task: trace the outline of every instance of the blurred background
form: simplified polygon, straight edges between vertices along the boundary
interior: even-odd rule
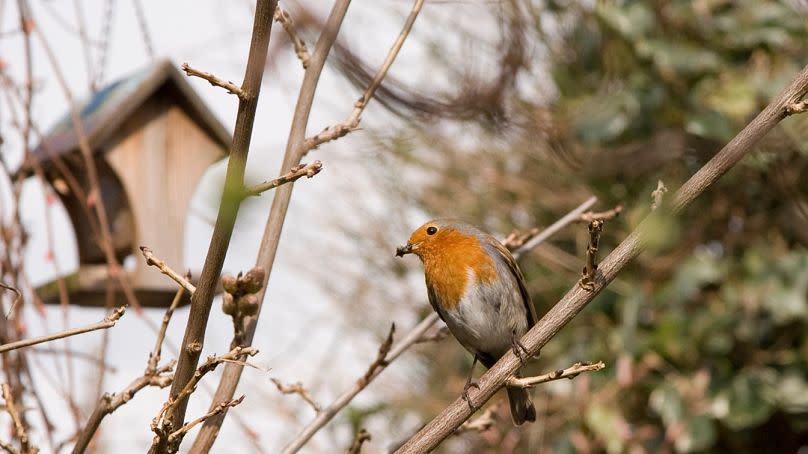
[[[658,180],[674,191],[761,110],[808,61],[808,3],[801,0],[536,1],[428,0],[392,71],[363,115],[362,129],[311,153],[326,167],[315,179],[298,182],[255,342],[258,363],[271,372],[247,370],[238,392],[248,398],[229,414],[213,452],[255,451],[276,452],[314,415],[296,396],[281,396],[267,378],[302,382],[323,405],[361,376],[393,321],[402,334],[430,311],[418,260],[393,258],[394,251],[422,221],[436,217],[459,217],[503,238],[513,231],[547,226],[592,195],[599,197],[598,211],[624,205],[621,216],[606,223],[600,245],[604,256],[647,215]],[[808,117],[796,115],[782,122],[749,155],[675,221],[655,226],[649,249],[548,344],[526,374],[565,368],[577,361],[605,361],[606,370],[538,387],[533,394],[539,415],[537,423],[514,428],[503,405],[492,429],[453,436],[440,449],[450,453],[522,452],[537,453],[808,452],[808,142]],[[240,82],[252,24],[252,2],[112,0],[16,2],[0,0],[0,66],[5,80],[0,101],[1,152],[9,174],[17,172],[25,148],[11,111],[22,112],[11,91],[24,86],[26,51],[17,8],[24,4],[55,52],[69,87],[78,100],[165,57]],[[305,452],[343,451],[360,427],[372,433],[365,452],[383,452],[406,438],[460,394],[473,359],[451,338],[417,345],[397,361],[307,446]],[[43,396],[50,417],[54,451],[84,423],[100,391],[117,391],[142,372],[162,310],[147,309],[141,316],[131,311],[115,328],[31,352],[31,383]],[[4,177],[3,224],[12,225],[16,208],[28,237],[23,251],[25,303],[11,324],[27,337],[102,319],[102,309],[39,304],[31,289],[77,269],[79,263],[73,225],[50,187],[32,177],[24,182],[16,205],[12,181]],[[319,86],[309,134],[344,119],[389,49],[410,7],[410,1],[354,1]],[[277,174],[303,70],[279,24],[275,25],[246,178],[255,183]],[[519,262],[540,316],[579,280],[588,235],[585,224],[572,224]],[[141,452],[152,440],[148,425],[167,393],[146,389],[104,421],[95,452],[119,452],[123,443]],[[193,194],[185,223],[184,265],[198,272],[206,252],[226,166],[222,160],[209,168]],[[41,42],[32,38],[33,121],[47,132],[69,108]],[[225,267],[231,273],[252,267],[272,194],[267,194],[242,208]],[[282,2],[311,50],[330,3]],[[235,119],[236,98],[197,79],[187,81],[229,132]],[[227,350],[233,329],[215,301],[203,355]],[[188,307],[177,312],[167,339],[180,344]],[[210,401],[204,389],[190,402],[189,417],[204,413]],[[44,422],[31,410],[36,443],[47,451]],[[104,359],[106,370],[81,360],[78,352]]]

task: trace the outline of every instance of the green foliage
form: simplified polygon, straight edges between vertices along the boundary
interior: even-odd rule
[[[782,123],[763,140],[755,154],[742,161],[678,219],[652,218],[649,249],[544,349],[541,359],[526,372],[554,369],[581,360],[603,360],[610,366],[603,372],[576,378],[571,386],[546,386],[542,447],[557,452],[770,452],[773,432],[780,452],[795,452],[808,438],[808,177],[808,120],[797,116]],[[547,225],[595,192],[603,209],[620,202],[627,206],[624,217],[607,222],[600,248],[607,254],[649,211],[650,195],[660,178],[673,192],[752,118],[808,61],[808,21],[785,2],[756,0],[653,1],[603,0],[589,10],[574,2],[547,2],[544,9],[534,5],[525,40],[546,50],[547,73],[526,72],[520,75],[540,87],[550,78],[558,96],[543,105],[515,87],[502,100],[510,122],[500,129],[466,123],[445,128],[415,121],[390,143],[396,165],[417,170],[418,207],[431,215],[461,217],[503,236],[512,229]],[[544,249],[520,262],[539,313],[544,313],[578,279],[587,235],[583,226],[563,232],[553,239],[554,249]],[[436,401],[456,397],[446,390],[447,376],[465,376],[444,356],[462,354],[457,350],[428,353]],[[497,449],[488,436],[473,452]],[[518,446],[526,452],[537,451],[525,435]],[[547,23],[566,24],[549,34]]]

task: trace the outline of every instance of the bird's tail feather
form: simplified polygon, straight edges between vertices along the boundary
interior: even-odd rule
[[[511,414],[514,424],[521,425],[527,421],[534,422],[536,419],[536,410],[530,398],[530,394],[526,388],[507,387],[506,389],[510,405]]]

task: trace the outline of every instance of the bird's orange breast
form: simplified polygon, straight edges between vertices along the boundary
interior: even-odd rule
[[[453,231],[444,233],[441,237],[440,241],[423,251],[422,255],[427,285],[431,287],[445,309],[451,310],[457,306],[464,294],[470,278],[469,269],[480,283],[491,283],[496,277],[496,268],[493,260],[486,252],[476,237]]]

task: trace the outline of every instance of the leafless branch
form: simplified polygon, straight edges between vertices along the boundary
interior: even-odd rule
[[[302,177],[311,178],[322,170],[322,162],[318,160],[310,164],[300,164],[291,169],[289,172],[275,179],[267,181],[252,187],[247,188],[245,192],[247,196],[256,196],[266,191],[277,187],[287,183],[295,181]]]
[[[385,367],[389,364],[387,358],[393,343],[393,339],[395,331],[395,324],[393,323],[385,340],[379,347],[376,358],[374,360],[370,365],[364,375],[359,379],[358,383],[361,387],[365,387],[369,383],[377,369]]]
[[[652,211],[656,210],[661,205],[663,200],[664,194],[668,192],[667,188],[661,180],[659,180],[656,189],[652,193],[652,197],[653,201],[651,207]]]
[[[80,454],[84,452],[98,429],[103,419],[133,398],[136,393],[147,386],[155,386],[161,388],[169,386],[173,380],[173,376],[168,375],[173,369],[176,361],[172,361],[161,367],[158,367],[166,331],[174,311],[179,304],[184,294],[184,288],[180,287],[175,294],[171,304],[164,315],[154,348],[150,353],[146,368],[143,375],[132,382],[121,392],[116,394],[103,394],[79,435],[72,451],[73,454]]]
[[[372,437],[369,432],[363,428],[357,432],[351,445],[345,454],[358,454],[361,452],[362,446],[365,442],[370,441]]]
[[[360,379],[344,392],[321,412],[317,414],[313,420],[299,432],[296,436],[284,449],[283,453],[288,454],[298,452],[312,436],[324,426],[391,363],[396,360],[399,356],[424,338],[426,332],[439,320],[439,316],[434,312],[426,317],[390,349],[389,353],[385,356],[384,363],[377,366],[371,375]],[[576,221],[581,214],[597,202],[597,197],[592,197],[549,226],[539,234],[532,237],[522,245],[510,248],[517,259],[537,246],[564,227]]]
[[[15,293],[15,296],[11,306],[8,311],[8,313],[4,316],[7,318],[10,316],[14,309],[20,303],[22,299],[22,295],[20,291],[16,288],[7,284],[0,282],[0,288],[6,289]]]
[[[285,385],[279,380],[271,377],[271,380],[282,394],[297,394],[314,409],[315,412],[321,412],[321,407],[306,388],[300,382],[292,384]]]
[[[300,164],[302,156],[302,146],[315,93],[323,67],[350,4],[350,0],[336,0],[333,5],[316,45],[302,82],[291,126],[281,169],[290,169]],[[263,301],[267,282],[271,273],[293,188],[292,184],[279,186],[275,192],[256,261],[256,265],[263,267],[266,271],[263,288],[256,296],[259,303],[258,314],[250,319],[244,330],[243,343],[248,345],[252,342],[260,313],[260,305]],[[209,452],[218,434],[226,412],[206,420],[189,452],[202,454]],[[221,402],[232,398],[239,381],[243,368],[234,364],[227,364],[212,402]]]
[[[593,221],[598,220],[604,221],[606,220],[610,220],[618,216],[623,210],[623,205],[619,204],[612,209],[600,212],[595,212],[589,211],[580,215],[578,221],[589,224]]]
[[[197,289],[191,297],[189,317],[180,351],[171,394],[179,399],[172,407],[168,419],[169,427],[178,427],[183,422],[187,405],[187,395],[181,391],[193,380],[201,353],[211,307],[243,195],[245,169],[265,67],[272,22],[277,0],[258,0],[256,4],[251,41],[242,89],[243,97],[239,98],[238,112],[234,128],[233,140],[230,149],[225,181],[218,212],[207,254],[200,276]],[[232,399],[232,394],[226,398],[215,400],[219,402]],[[172,431],[164,432],[165,437]],[[179,445],[181,439],[173,443]]]
[[[179,429],[169,435],[167,441],[169,444],[173,443],[198,424],[202,423],[209,418],[222,413],[227,409],[237,406],[243,401],[245,396],[243,395],[237,399],[231,400],[218,404],[210,411],[204,415],[184,425]]]
[[[808,99],[800,101],[791,104],[786,107],[786,113],[789,115],[801,113],[808,111]]]
[[[565,378],[573,379],[581,373],[585,372],[601,370],[606,367],[602,360],[596,363],[584,362],[579,362],[565,369],[561,369],[548,373],[536,376],[519,378],[515,377],[510,377],[506,382],[509,387],[529,388],[534,387],[535,385]]]
[[[157,267],[161,273],[167,276],[173,280],[186,290],[192,295],[196,292],[196,288],[190,281],[179,274],[167,265],[163,260],[156,257],[151,249],[145,246],[139,246],[140,249],[146,261],[146,265]]]
[[[6,352],[42,343],[73,336],[97,330],[110,328],[114,326],[117,321],[124,314],[126,306],[121,306],[106,317],[102,321],[83,327],[71,329],[57,333],[18,341],[5,344],[0,347],[0,353]]]
[[[595,220],[590,222],[588,229],[589,231],[589,241],[587,246],[586,259],[585,265],[583,271],[583,275],[578,284],[583,288],[590,291],[594,290],[594,282],[596,278],[597,266],[597,256],[599,245],[599,241],[604,221],[600,220]]]
[[[389,51],[385,60],[360,98],[355,102],[353,112],[344,122],[328,127],[319,133],[305,140],[303,144],[303,154],[326,142],[332,141],[344,136],[350,132],[357,129],[361,120],[361,115],[377,89],[381,84],[407,38],[419,13],[425,0],[415,0],[410,13],[398,37]]]
[[[672,216],[678,214],[741,159],[752,150],[754,145],[787,115],[786,107],[802,99],[808,89],[808,65],[797,76],[792,83],[719,152],[690,178],[677,192],[670,207]],[[599,264],[599,272],[595,277],[593,291],[587,291],[576,284],[521,340],[530,355],[535,355],[570,321],[610,283],[624,267],[644,249],[644,236],[648,223],[644,221]],[[458,398],[423,428],[396,452],[400,454],[409,453],[421,453],[433,450],[471,415],[471,411],[463,398]],[[482,403],[492,397],[521,366],[521,361],[512,352],[508,352],[478,380],[479,387],[476,398]]]
[[[21,453],[26,454],[31,453],[35,453],[39,450],[30,446],[28,436],[13,397],[10,385],[5,382],[2,386],[2,393],[5,404],[5,409],[9,414],[13,422],[15,433],[20,442],[21,449]]]
[[[239,360],[244,357],[257,355],[258,350],[252,347],[243,347],[239,346],[222,355],[211,356],[200,366],[196,369],[190,379],[176,396],[172,393],[150,425],[152,430],[156,434],[149,452],[176,452],[185,432],[174,431],[174,421],[170,417],[171,413],[180,403],[185,401],[190,394],[194,392],[198,383],[206,374],[215,370],[218,365],[228,361]],[[223,412],[228,406],[224,406],[211,417]],[[176,436],[171,438],[172,433]]]
[[[509,235],[506,239],[501,242],[511,251],[517,259],[525,252],[533,249],[539,244],[566,226],[578,220],[580,216],[597,202],[597,198],[593,196],[571,211],[554,223],[541,231],[537,228],[532,229],[525,234],[513,233]]]
[[[279,5],[276,9],[273,19],[281,24],[293,45],[295,52],[301,63],[304,69],[307,69],[310,63],[311,57],[306,46],[305,42],[301,39],[297,33],[294,22],[288,12],[283,9]]]
[[[180,68],[189,76],[193,76],[201,78],[209,82],[213,86],[217,86],[223,88],[228,91],[228,93],[236,95],[240,99],[244,99],[245,95],[241,88],[232,82],[223,80],[211,73],[195,69],[189,66],[188,63],[183,63]]]

